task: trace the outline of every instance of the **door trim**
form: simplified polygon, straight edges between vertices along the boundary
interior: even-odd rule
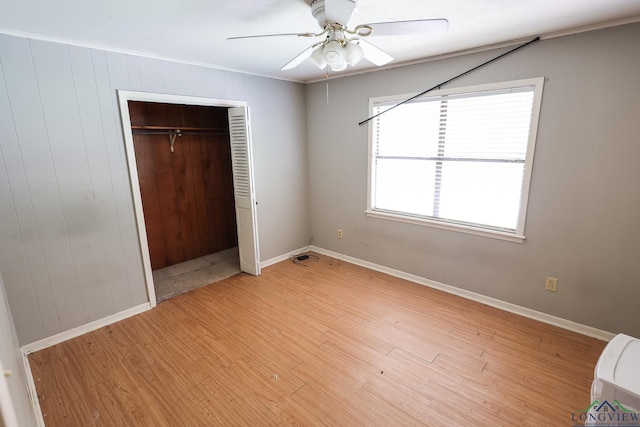
[[[125,143],[126,153],[130,182],[133,198],[135,215],[145,278],[150,306],[155,307],[157,303],[153,278],[145,223],[136,161],[133,142],[133,136],[129,114],[128,101],[136,101],[203,106],[210,106],[227,108],[238,107],[247,107],[247,101],[222,99],[144,92],[124,90],[117,90],[118,99]]]

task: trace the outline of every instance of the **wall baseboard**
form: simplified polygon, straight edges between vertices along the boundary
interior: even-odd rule
[[[119,321],[146,311],[152,308],[150,303],[147,302],[91,322],[43,339],[23,346],[21,348],[22,353],[26,355],[41,350],[87,333]]]
[[[611,340],[616,334],[551,315],[490,297],[408,273],[369,262],[318,247],[311,246],[309,250],[367,268],[387,274],[452,294],[496,308],[568,330],[607,342]]]
[[[312,250],[312,246],[307,249],[307,246],[295,250],[287,253],[267,260],[260,263],[260,267],[263,268],[270,266],[282,261],[287,260],[296,255],[303,253],[303,252]]]
[[[27,392],[33,413],[34,413],[36,421],[38,427],[45,427],[44,417],[43,417],[37,394],[36,386],[30,366],[28,355],[22,351],[22,357],[24,368],[26,373],[27,385]]]

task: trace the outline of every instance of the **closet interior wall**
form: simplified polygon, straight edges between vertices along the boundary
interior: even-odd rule
[[[129,107],[135,153],[152,269],[155,270],[237,246],[237,235],[227,108],[129,101]]]

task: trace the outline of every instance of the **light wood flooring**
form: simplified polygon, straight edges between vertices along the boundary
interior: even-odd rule
[[[321,255],[318,261],[307,260],[308,268],[287,261],[265,268],[260,278],[241,274],[160,303],[155,309],[30,355],[30,362],[46,426],[207,426],[318,425],[341,426],[572,426],[571,414],[588,407],[595,363],[606,343]]]

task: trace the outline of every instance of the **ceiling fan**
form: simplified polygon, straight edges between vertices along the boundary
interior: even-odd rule
[[[329,68],[333,71],[342,71],[348,66],[356,66],[363,57],[377,66],[383,66],[394,59],[390,55],[363,39],[371,36],[386,35],[417,35],[422,36],[433,33],[444,31],[448,28],[448,21],[444,19],[428,19],[381,22],[377,23],[359,24],[353,27],[348,27],[356,9],[356,0],[313,0],[311,7],[312,16],[316,19],[321,28],[320,32],[269,34],[231,37],[227,40],[267,37],[292,36],[314,38],[324,36],[324,40],[313,44],[295,57],[280,69],[288,70],[296,67],[308,59],[320,69]]]

